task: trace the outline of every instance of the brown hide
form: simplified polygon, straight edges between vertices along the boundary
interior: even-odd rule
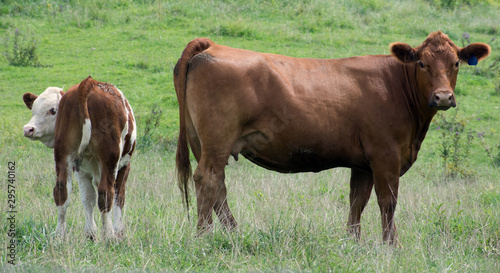
[[[319,171],[335,167],[348,167],[352,169],[351,182],[351,208],[348,225],[358,238],[360,233],[360,216],[374,186],[381,212],[384,241],[394,242],[395,230],[393,217],[396,205],[399,179],[414,163],[430,122],[437,110],[444,110],[455,106],[454,90],[460,58],[474,55],[480,60],[489,55],[489,46],[477,43],[462,49],[453,44],[445,34],[438,32],[431,34],[421,46],[415,48],[403,43],[391,44],[391,55],[366,56],[340,59],[301,59],[273,54],[259,53],[218,45],[207,39],[197,39],[188,44],[174,71],[174,81],[179,102],[180,118],[180,130],[177,154],[177,167],[179,174],[179,185],[187,200],[187,182],[191,172],[187,142],[198,162],[194,177],[196,191],[199,228],[204,229],[212,225],[212,208],[223,224],[233,228],[237,225],[227,205],[224,178],[224,168],[230,155],[236,157],[240,153],[256,164],[268,169],[285,173]]]

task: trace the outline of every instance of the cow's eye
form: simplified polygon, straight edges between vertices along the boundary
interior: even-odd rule
[[[424,68],[425,66],[423,62],[422,61],[418,61],[418,63],[420,67],[420,68]]]
[[[56,109],[55,108],[51,108],[49,111],[49,114],[54,115],[56,114]]]
[[[458,68],[460,64],[460,61],[458,61],[455,63],[455,67],[457,67]]]

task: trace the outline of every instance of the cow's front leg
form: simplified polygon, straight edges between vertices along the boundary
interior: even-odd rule
[[[80,171],[74,173],[77,177],[79,184],[80,191],[82,204],[84,209],[85,217],[85,223],[84,230],[85,236],[89,239],[93,241],[96,239],[97,232],[97,228],[94,220],[93,213],[96,203],[96,191],[93,184],[93,178],[90,174]]]
[[[56,161],[56,169],[57,179],[56,184],[53,191],[54,200],[58,209],[58,217],[56,229],[56,236],[64,237],[66,233],[66,212],[68,207],[70,203],[70,197],[72,189],[72,185],[71,176],[67,166],[66,162],[58,165]]]
[[[372,167],[374,178],[374,185],[381,214],[381,218],[383,234],[383,241],[392,244],[398,243],[397,242],[396,228],[394,222],[394,216],[397,203],[399,183],[399,178],[400,168],[399,157],[395,156],[388,156],[378,162],[374,162]]]
[[[350,188],[350,211],[348,221],[348,229],[352,235],[354,235],[359,241],[361,234],[361,228],[360,221],[361,215],[370,197],[373,186],[373,178],[372,174],[358,169],[351,169]]]

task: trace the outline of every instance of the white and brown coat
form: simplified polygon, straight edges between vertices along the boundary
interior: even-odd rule
[[[66,210],[70,202],[71,184],[71,172],[74,172],[78,180],[86,218],[85,233],[89,238],[94,239],[96,235],[96,225],[93,219],[93,210],[97,201],[101,213],[103,224],[103,238],[110,239],[123,234],[124,228],[122,217],[125,198],[125,186],[130,168],[130,160],[135,147],[136,133],[136,125],[132,109],[120,90],[110,84],[97,81],[89,77],[79,84],[70,87],[66,93],[57,88],[49,88],[39,96],[29,93],[24,94],[23,98],[28,108],[33,111],[33,119],[23,128],[25,136],[33,140],[40,140],[47,146],[54,149],[54,154],[57,178],[53,193],[55,202],[58,208],[58,222],[56,230],[56,234],[65,234],[65,228]],[[114,223],[110,217],[113,212]]]

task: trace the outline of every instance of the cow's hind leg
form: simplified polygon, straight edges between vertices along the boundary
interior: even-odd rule
[[[113,208],[113,226],[115,234],[118,238],[123,237],[125,228],[123,222],[123,215],[125,199],[125,194],[126,182],[129,174],[130,168],[130,162],[127,165],[121,168],[118,172],[116,180],[115,189],[115,205]]]
[[[223,171],[221,183],[220,181],[219,188],[217,193],[215,202],[214,206],[214,210],[223,226],[231,230],[236,228],[237,224],[229,208],[227,201],[227,191],[225,183],[225,175]]]
[[[360,221],[361,215],[370,197],[373,186],[373,178],[372,174],[358,169],[351,169],[350,188],[350,210],[348,222],[348,228],[351,233],[359,240],[361,235],[361,228]]]
[[[227,203],[227,193],[224,180],[225,177],[224,170],[229,154],[222,156],[217,159],[208,159],[205,155],[211,153],[202,153],[202,156],[194,175],[197,202],[198,222],[198,227],[201,232],[212,228],[212,211],[215,210],[222,225],[233,230],[237,224],[231,212]]]
[[[97,228],[94,220],[93,213],[96,203],[96,190],[93,184],[93,178],[91,174],[80,171],[74,173],[77,177],[79,184],[81,199],[84,209],[85,217],[86,219],[84,228],[85,236],[93,241],[96,239],[97,232]]]

